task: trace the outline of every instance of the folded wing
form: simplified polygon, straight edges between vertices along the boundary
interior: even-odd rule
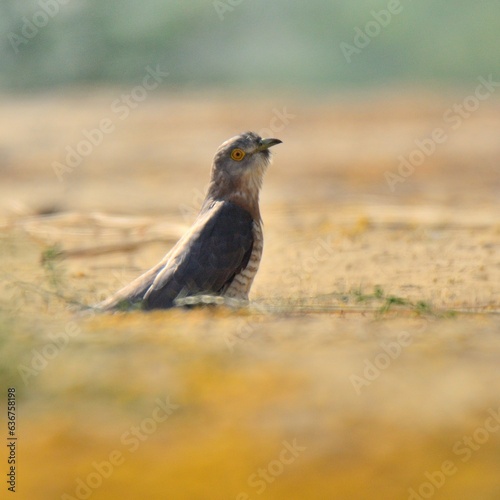
[[[248,263],[253,248],[253,220],[249,213],[231,202],[216,202],[206,212],[201,214],[200,218],[203,222],[201,226],[195,225],[194,230],[179,242],[179,246],[173,254],[164,268],[160,270],[144,297],[144,305],[145,309],[172,307],[176,298],[204,294],[223,294],[234,278]]]
[[[247,266],[253,247],[253,221],[251,215],[245,210],[231,202],[218,201],[206,208],[200,215],[192,227],[159,264],[141,276],[100,306],[106,309],[125,307],[140,303],[143,308],[148,309],[174,307],[176,298],[205,294],[222,295],[236,275]]]

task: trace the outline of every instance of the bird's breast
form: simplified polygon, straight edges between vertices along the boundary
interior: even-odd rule
[[[261,223],[254,220],[252,229],[253,235],[253,245],[251,254],[247,266],[240,271],[234,278],[231,284],[226,291],[225,296],[242,300],[248,300],[248,295],[254,279],[259,267],[263,251],[263,233]]]

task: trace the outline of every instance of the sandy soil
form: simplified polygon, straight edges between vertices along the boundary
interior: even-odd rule
[[[1,304],[1,391],[16,387],[18,411],[17,498],[118,498],[187,499],[307,498],[322,499],[496,499],[500,497],[500,385],[498,366],[500,355],[500,141],[500,101],[492,97],[460,122],[449,110],[468,93],[318,96],[308,99],[291,96],[151,95],[125,116],[113,111],[125,88],[98,92],[0,100],[0,146]],[[214,150],[223,140],[248,128],[281,138],[261,196],[265,233],[264,258],[252,292],[253,305],[243,312],[226,309],[124,314],[83,318],[75,315],[76,304],[93,304],[159,260],[193,219],[202,199]],[[66,163],[67,148],[78,149],[89,133],[97,143],[75,167]],[[426,160],[411,173],[400,157]],[[428,141],[439,128],[441,143]]]

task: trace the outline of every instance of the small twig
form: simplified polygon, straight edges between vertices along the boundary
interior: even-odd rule
[[[60,250],[55,256],[56,258],[65,259],[71,258],[92,257],[114,253],[126,252],[126,253],[134,251],[144,246],[155,243],[174,243],[176,240],[165,238],[152,238],[148,239],[135,241],[89,247],[83,247],[65,250]]]

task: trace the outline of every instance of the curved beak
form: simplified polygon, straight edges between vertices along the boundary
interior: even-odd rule
[[[260,144],[257,148],[256,151],[262,151],[266,150],[275,145],[282,143],[282,141],[278,139],[274,138],[267,138],[265,139],[261,139]]]

